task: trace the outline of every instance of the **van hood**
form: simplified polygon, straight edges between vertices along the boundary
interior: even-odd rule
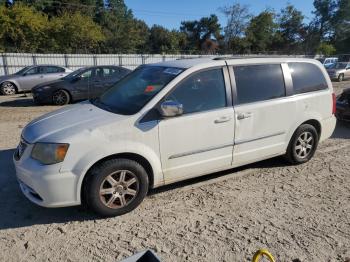
[[[88,101],[85,101],[81,103],[69,106],[63,108],[44,115],[30,122],[24,129],[22,133],[22,138],[29,143],[44,142],[66,142],[63,140],[80,133],[86,130],[90,131],[109,123],[120,121],[127,118],[128,116],[119,115],[106,111],[95,106]]]

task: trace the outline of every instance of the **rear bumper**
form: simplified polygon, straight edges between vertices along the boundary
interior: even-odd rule
[[[77,190],[78,176],[70,172],[61,173],[59,164],[49,166],[45,166],[30,158],[23,158],[18,161],[14,159],[16,174],[19,184],[21,190],[26,197],[35,204],[45,207],[60,207],[71,206],[80,204],[80,199],[77,199]]]
[[[335,116],[333,116],[329,118],[323,120],[321,124],[321,133],[320,142],[321,142],[327,139],[332,136],[333,133],[335,129],[336,125],[336,121],[337,121]]]

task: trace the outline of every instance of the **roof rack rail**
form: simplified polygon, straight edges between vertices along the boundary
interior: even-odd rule
[[[265,58],[294,58],[299,56],[278,55],[264,55],[258,56],[260,55],[250,56],[245,55],[239,56],[241,55],[237,55],[235,56],[224,56],[214,57],[213,60],[222,60],[239,59],[248,59]]]

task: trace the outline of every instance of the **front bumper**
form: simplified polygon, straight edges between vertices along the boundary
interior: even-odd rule
[[[21,190],[26,197],[35,204],[46,207],[60,207],[71,206],[80,204],[80,198],[77,197],[77,192],[78,176],[70,172],[60,172],[60,164],[48,165],[43,165],[30,157],[31,148],[29,146],[18,161],[15,154],[13,159],[15,166],[16,174]]]
[[[52,104],[52,96],[51,94],[41,93],[37,93],[33,92],[32,95],[33,95],[33,99],[34,103],[39,104]]]

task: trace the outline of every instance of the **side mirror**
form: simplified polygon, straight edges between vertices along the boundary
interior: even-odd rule
[[[183,114],[183,105],[177,102],[170,100],[166,100],[168,101],[164,101],[160,106],[160,114],[164,117],[171,117],[178,116]]]

